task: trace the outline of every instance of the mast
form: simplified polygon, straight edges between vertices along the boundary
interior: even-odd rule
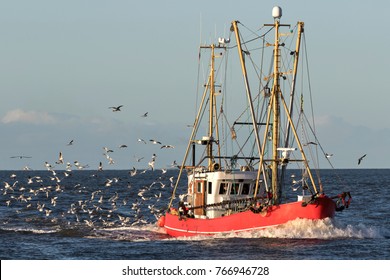
[[[278,176],[279,174],[279,164],[280,166],[278,148],[280,144],[280,99],[281,95],[280,86],[280,65],[279,30],[279,26],[290,26],[285,24],[280,24],[279,21],[282,15],[282,11],[280,7],[277,6],[272,9],[272,14],[274,18],[274,24],[265,24],[265,26],[273,26],[275,29],[274,58],[273,65],[273,85],[271,93],[272,105],[273,116],[272,135],[273,142],[272,143],[272,165],[271,163],[272,178],[271,183],[274,203],[279,205],[281,194],[281,188]]]
[[[209,171],[210,171],[213,163],[213,157],[212,159],[213,153],[212,149],[213,147],[213,131],[214,109],[214,104],[215,96],[214,98],[215,88],[214,78],[215,79],[214,67],[215,53],[214,55],[215,45],[213,44],[209,47],[211,47],[211,59],[210,80],[210,87],[209,108],[209,129],[208,134],[209,140],[207,144],[208,167]]]
[[[306,170],[311,181],[315,193],[317,193],[316,185],[310,169],[308,165],[308,162],[301,143],[299,140],[297,133],[291,118],[292,107],[292,103],[290,104],[290,108],[288,108],[283,97],[283,95],[280,89],[280,75],[282,74],[279,70],[280,66],[279,29],[280,26],[289,26],[291,25],[281,24],[279,21],[282,15],[282,11],[280,7],[277,6],[273,8],[272,14],[275,20],[273,24],[267,24],[264,26],[273,26],[275,30],[274,59],[274,71],[273,75],[274,83],[272,88],[271,97],[273,116],[273,138],[272,149],[273,153],[272,160],[272,190],[274,203],[279,205],[282,196],[281,181],[279,178],[279,165],[281,164],[281,160],[279,156],[278,147],[280,144],[280,104],[282,103],[288,119],[287,134],[285,141],[285,148],[287,148],[289,135],[288,134],[291,129],[292,131],[306,166]],[[303,31],[303,22],[299,22],[299,33],[297,41],[296,50],[297,50],[296,57],[294,64],[294,74],[293,87],[291,92],[292,98],[294,94],[296,74],[298,63],[298,53],[300,46],[300,38]]]
[[[206,141],[207,148],[208,168],[209,171],[213,171],[214,158],[213,153],[213,142],[215,142],[214,137],[214,119],[216,119],[216,111],[215,88],[215,58],[217,57],[215,54],[215,49],[225,49],[224,46],[212,44],[207,46],[202,46],[199,48],[210,48],[211,50],[210,75],[209,73],[209,87],[210,91],[209,96],[209,118],[208,135]]]
[[[279,21],[275,19],[275,33],[274,56],[274,69],[273,80],[274,82],[272,90],[273,108],[273,127],[272,131],[273,135],[272,154],[273,154],[272,171],[272,181],[271,183],[275,202],[278,203],[279,201],[279,193],[278,170],[279,165],[278,160],[278,150],[280,133],[279,132],[280,126],[279,122],[280,118],[280,110],[279,97],[280,93],[279,76],[280,51],[279,46]]]

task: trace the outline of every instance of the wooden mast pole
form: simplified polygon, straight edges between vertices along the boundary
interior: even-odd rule
[[[279,76],[280,53],[279,44],[279,21],[275,19],[275,25],[274,23],[275,31],[274,56],[274,69],[273,78],[274,84],[273,84],[271,96],[273,101],[273,124],[272,129],[273,137],[272,152],[273,150],[272,173],[272,183],[273,199],[277,205],[279,201],[279,187],[278,174],[279,158],[278,153],[279,141],[280,133],[279,135],[280,121],[279,123],[280,115],[280,110],[279,97],[280,93]]]
[[[213,44],[209,47],[211,47],[211,59],[210,80],[210,87],[209,108],[209,128],[208,135],[209,139],[207,145],[208,166],[208,170],[210,171],[212,170],[213,160],[213,156],[212,152],[213,146],[213,131],[214,127],[213,123],[214,119],[214,104],[215,96],[214,98],[215,90],[215,84],[214,80],[215,78],[214,67],[215,53],[214,55],[215,45]]]
[[[291,26],[284,24],[280,24],[279,20],[282,15],[280,7],[275,7],[276,11],[275,16],[273,13],[274,19],[274,24],[265,24],[265,26],[273,26],[275,29],[274,51],[273,72],[273,85],[271,93],[273,117],[272,130],[272,162],[271,167],[272,177],[271,184],[273,197],[273,201],[276,205],[280,203],[281,193],[281,188],[279,180],[279,170],[280,160],[279,153],[278,149],[280,144],[280,100],[281,96],[280,83],[280,74],[279,67],[280,69],[279,26]]]

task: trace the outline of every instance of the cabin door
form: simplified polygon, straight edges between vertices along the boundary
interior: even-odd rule
[[[195,181],[194,196],[195,194],[194,207],[201,206],[205,205],[205,191],[206,181],[202,181]],[[205,210],[202,206],[201,208],[198,208],[194,209],[194,214],[197,215],[205,215]]]

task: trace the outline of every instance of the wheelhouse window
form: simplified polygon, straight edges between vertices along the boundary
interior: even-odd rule
[[[221,194],[227,194],[228,186],[228,184],[223,182],[220,183],[219,194],[223,195]]]
[[[250,186],[252,186],[248,183],[244,183],[242,187],[242,189],[241,194],[244,195],[249,195],[250,193]]]
[[[208,182],[208,194],[212,194],[212,182]]]
[[[239,183],[232,183],[232,186],[230,194],[234,195],[238,195],[239,193]]]

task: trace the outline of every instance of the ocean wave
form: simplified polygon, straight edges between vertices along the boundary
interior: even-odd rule
[[[10,226],[8,227],[1,227],[0,230],[6,232],[13,232],[29,234],[29,233],[34,234],[50,234],[57,233],[61,231],[61,229],[60,227],[50,228],[38,228],[22,227],[18,227]]]

